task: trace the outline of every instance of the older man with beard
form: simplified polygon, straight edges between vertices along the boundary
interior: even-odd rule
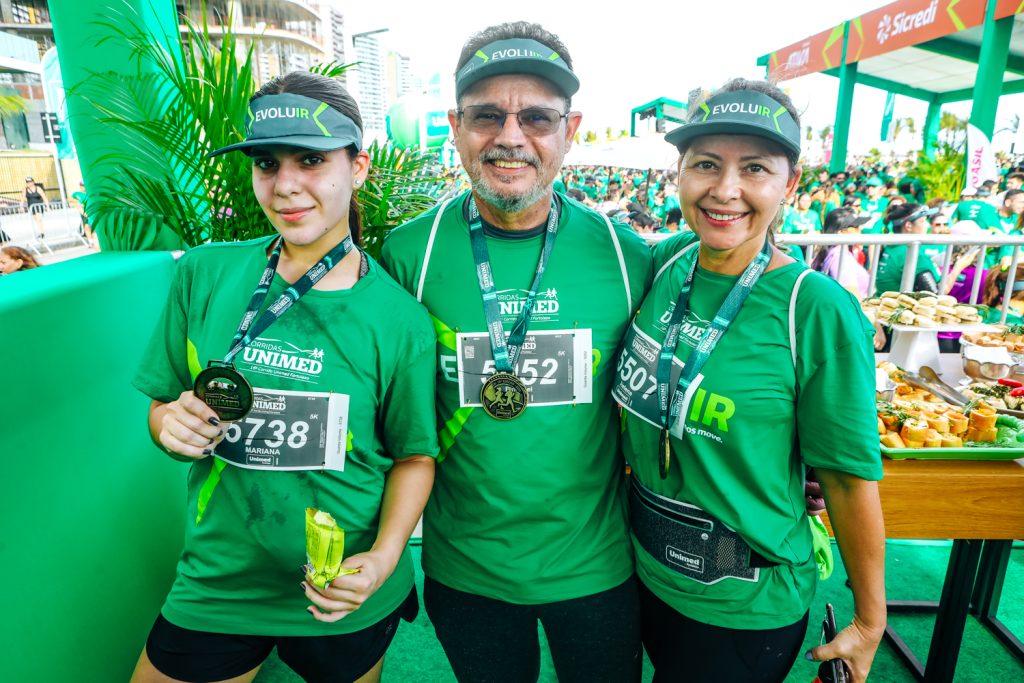
[[[383,262],[392,275],[431,311],[438,337],[437,399],[442,459],[424,521],[425,604],[458,681],[533,683],[539,672],[538,621],[545,631],[560,682],[639,681],[641,662],[637,588],[628,533],[616,407],[610,397],[616,348],[652,276],[650,251],[631,230],[556,192],[551,188],[582,117],[570,107],[578,84],[567,49],[557,37],[535,24],[520,22],[492,26],[472,36],[463,48],[456,72],[456,108],[448,112],[455,142],[473,188],[394,231],[384,245]],[[635,390],[653,391],[653,378]]]

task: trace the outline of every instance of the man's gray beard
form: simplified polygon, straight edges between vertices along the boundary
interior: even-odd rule
[[[474,182],[473,189],[488,205],[501,212],[511,214],[520,212],[535,205],[546,193],[546,188],[538,184],[531,188],[521,195],[510,195],[496,193],[486,182]]]

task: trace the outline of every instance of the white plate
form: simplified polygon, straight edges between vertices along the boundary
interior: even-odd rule
[[[994,325],[982,323],[958,324],[945,324],[941,323],[933,327],[924,327],[913,325],[895,324],[891,324],[883,322],[882,324],[897,332],[981,332],[994,331],[998,328]]]

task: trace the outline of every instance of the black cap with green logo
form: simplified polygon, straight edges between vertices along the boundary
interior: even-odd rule
[[[579,88],[579,81],[569,66],[556,51],[536,40],[524,38],[514,38],[492,42],[478,49],[475,53],[456,74],[456,98],[460,97],[471,86],[481,80],[492,76],[510,74],[523,74],[539,76],[551,81],[564,96],[571,97]]]
[[[211,157],[235,150],[246,152],[254,146],[282,145],[322,151],[330,151],[353,145],[362,148],[361,131],[354,121],[327,104],[311,98],[291,93],[261,96],[250,104],[246,125],[247,133],[245,140],[219,149],[211,153]]]
[[[682,152],[694,138],[707,135],[726,134],[751,135],[770,139],[796,155],[800,155],[800,127],[785,106],[776,100],[762,93],[750,90],[737,90],[717,94],[700,104],[700,109],[692,114],[686,123],[666,135],[665,140],[674,145]]]

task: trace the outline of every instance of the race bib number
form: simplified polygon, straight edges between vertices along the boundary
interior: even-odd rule
[[[546,330],[527,333],[513,372],[526,386],[529,396],[529,407],[592,402],[592,334],[590,329]],[[484,333],[459,333],[457,337],[457,363],[460,406],[481,406],[480,394],[484,381],[496,372],[488,335]]]
[[[347,443],[349,396],[342,394],[323,392],[305,392],[272,390],[255,388],[254,393],[254,407],[243,420],[228,424],[223,441],[217,446],[214,455],[229,463],[243,468],[273,470],[344,470]]]
[[[617,363],[616,379],[612,393],[613,398],[627,410],[644,420],[655,426],[660,427],[660,403],[658,393],[657,365],[662,345],[640,330],[634,322],[630,326]],[[673,358],[669,386],[674,391],[684,364],[677,358]],[[690,386],[691,392],[699,385],[700,374],[697,380]]]

